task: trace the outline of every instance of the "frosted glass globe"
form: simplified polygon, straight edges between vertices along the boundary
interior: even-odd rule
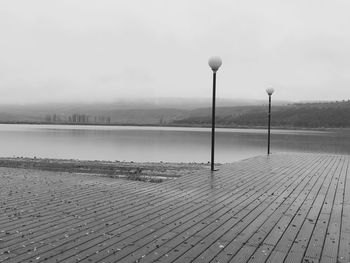
[[[216,56],[212,57],[211,57],[208,62],[209,65],[214,72],[216,72],[222,64],[222,61],[220,57]]]
[[[274,91],[274,89],[272,88],[267,88],[266,91],[268,95],[272,95]]]

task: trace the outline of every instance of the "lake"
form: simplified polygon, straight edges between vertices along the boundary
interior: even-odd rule
[[[0,157],[23,157],[56,158],[90,160],[98,160],[150,162],[206,162],[210,161],[211,130],[207,128],[150,127],[116,126],[42,125],[9,124],[0,124]],[[273,129],[271,136],[271,152],[312,152],[346,154],[350,154],[350,130],[313,131],[305,130],[281,130]],[[216,129],[215,161],[225,163],[265,154],[267,150],[267,131],[262,129]]]

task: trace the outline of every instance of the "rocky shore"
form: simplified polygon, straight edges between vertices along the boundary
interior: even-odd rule
[[[161,162],[157,163],[146,163],[110,161],[88,161],[68,159],[18,158],[17,158],[0,158],[0,167],[31,169],[77,173],[93,174],[99,176],[105,176],[113,178],[120,178],[143,181],[154,182],[162,182],[162,181],[176,178],[187,175],[200,170],[208,170],[210,165],[202,163],[165,163]]]

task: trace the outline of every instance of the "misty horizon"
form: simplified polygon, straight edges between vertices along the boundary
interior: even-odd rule
[[[124,98],[182,97],[186,98],[211,96],[212,73],[208,65],[208,57],[219,55],[224,62],[217,75],[217,98],[247,98],[255,100],[266,99],[265,89],[271,85],[276,91],[274,100],[299,101],[335,101],[349,98],[350,72],[349,30],[350,20],[350,2],[338,0],[326,2],[308,1],[279,2],[274,0],[249,2],[243,1],[171,1],[155,0],[150,3],[138,0],[132,0],[125,2],[108,0],[99,3],[90,0],[56,1],[35,0],[31,1],[18,0],[0,2],[0,28],[2,35],[0,46],[0,104],[68,102],[99,102],[112,101]]]
[[[183,104],[184,106],[193,104],[193,108],[200,104],[206,104],[211,107],[212,97],[194,97],[190,98],[172,97],[158,97],[142,98],[138,97],[130,98],[125,98],[102,100],[77,100],[51,101],[33,102],[29,101],[23,102],[1,103],[0,108],[13,107],[20,106],[18,107],[35,106],[42,106],[49,107],[47,106],[72,105],[112,105],[119,106],[117,105],[125,106],[127,105],[131,107],[135,105],[151,105],[155,107],[164,105],[167,107],[172,107],[172,105],[179,105]],[[260,105],[264,105],[268,102],[267,98],[258,99],[240,98],[216,98],[216,102],[217,106],[225,105],[226,106],[241,106]],[[295,100],[297,101],[276,99],[273,97],[272,101],[274,105],[280,105],[304,103],[329,103],[341,101],[348,101],[350,98],[343,98],[332,100]]]

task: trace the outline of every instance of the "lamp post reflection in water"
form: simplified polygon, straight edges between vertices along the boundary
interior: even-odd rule
[[[215,111],[216,91],[216,73],[222,64],[222,61],[220,57],[211,57],[208,62],[209,65],[213,72],[213,87],[212,106],[212,123],[211,142],[211,171],[214,171],[214,158],[215,138]]]

